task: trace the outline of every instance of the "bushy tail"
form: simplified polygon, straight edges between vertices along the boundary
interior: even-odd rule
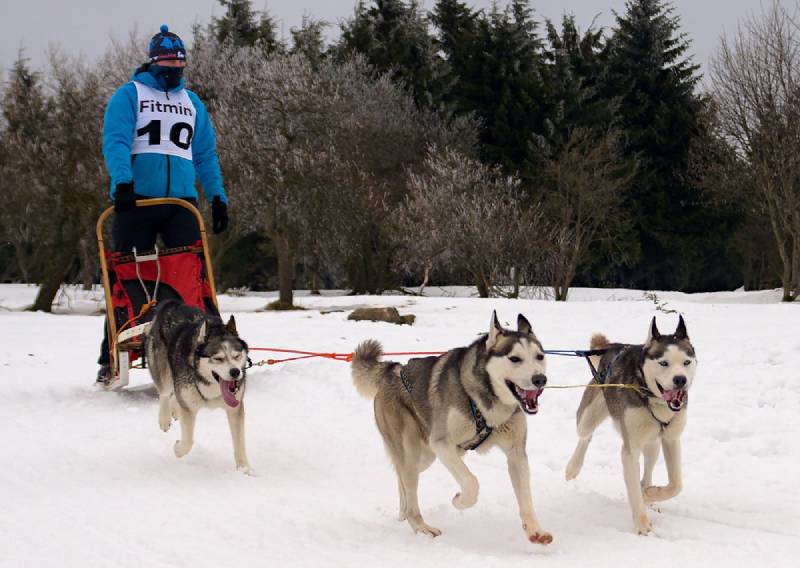
[[[590,343],[590,349],[594,350],[597,349],[605,349],[609,347],[610,343],[608,339],[603,335],[599,333],[595,333],[592,337]],[[600,360],[601,362],[602,356],[600,355],[594,355],[589,358],[596,369],[599,370]]]
[[[382,380],[384,364],[379,361],[383,354],[383,349],[381,344],[375,340],[367,340],[358,345],[353,356],[351,369],[354,386],[361,395],[367,398],[373,398],[377,393]]]

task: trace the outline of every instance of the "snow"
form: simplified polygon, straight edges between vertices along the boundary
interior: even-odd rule
[[[164,435],[157,427],[157,405],[145,371],[133,372],[134,387],[120,393],[99,392],[92,385],[102,324],[100,291],[68,290],[60,296],[56,315],[20,311],[34,300],[35,287],[0,285],[0,427],[0,566],[281,566],[480,567],[535,565],[562,567],[649,566],[795,566],[800,539],[800,427],[800,305],[780,304],[780,291],[701,294],[656,293],[659,306],[683,313],[699,357],[698,376],[692,389],[689,424],[683,438],[684,492],[650,513],[656,531],[649,538],[634,535],[622,478],[619,437],[607,422],[596,433],[580,478],[567,484],[562,471],[575,445],[574,416],[582,389],[547,391],[538,415],[528,419],[534,501],[539,519],[556,540],[547,548],[526,542],[501,452],[466,457],[482,486],[476,507],[460,513],[449,504],[457,485],[438,462],[421,476],[420,503],[426,521],[444,532],[438,539],[413,534],[407,524],[398,522],[396,481],[373,421],[371,402],[360,398],[352,387],[347,363],[311,359],[250,370],[246,401],[248,453],[256,478],[235,472],[227,423],[222,411],[202,411],[197,420],[196,443],[190,455],[178,461],[171,451],[178,427]],[[378,338],[388,350],[442,350],[468,343],[487,328],[492,308],[506,324],[524,312],[547,349],[584,348],[594,330],[626,343],[643,341],[650,318],[657,314],[662,331],[674,330],[677,314],[661,312],[641,291],[576,289],[567,303],[536,300],[483,300],[466,288],[426,289],[437,297],[302,295],[297,302],[307,310],[279,313],[260,311],[272,295],[220,296],[223,313],[235,313],[240,333],[252,345],[349,353],[361,339]],[[362,305],[391,305],[418,316],[414,327],[346,320],[347,310]],[[548,358],[550,384],[580,384],[588,381],[586,364],[577,358]],[[661,485],[666,474],[660,461],[654,479]]]

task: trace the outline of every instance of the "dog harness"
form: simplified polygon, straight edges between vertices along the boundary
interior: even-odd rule
[[[457,446],[461,449],[468,451],[477,449],[492,433],[493,429],[488,426],[485,419],[475,403],[470,397],[467,397],[473,419],[475,423],[476,432],[476,436],[467,443]],[[413,386],[408,379],[404,366],[400,366],[399,376],[401,383],[410,396],[412,392]]]
[[[487,425],[486,421],[479,409],[472,399],[468,397],[470,408],[476,429],[476,436],[467,443],[457,446],[465,451],[475,450],[492,434],[493,429]]]

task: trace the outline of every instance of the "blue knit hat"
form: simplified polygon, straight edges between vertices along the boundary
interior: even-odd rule
[[[183,41],[175,34],[171,32],[166,24],[162,24],[160,28],[160,32],[153,36],[149,43],[148,54],[148,62],[151,63],[167,60],[186,60],[186,51]]]

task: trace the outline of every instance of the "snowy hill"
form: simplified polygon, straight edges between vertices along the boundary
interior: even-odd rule
[[[18,311],[32,302],[36,288],[5,284],[0,287],[0,428],[0,566],[165,566],[321,566],[436,567],[547,566],[562,567],[649,566],[794,566],[800,545],[800,442],[800,305],[779,304],[779,292],[738,292],[692,295],[658,292],[656,301],[630,290],[575,290],[570,301],[472,299],[470,289],[433,289],[437,297],[300,297],[306,311],[261,313],[267,294],[220,298],[224,314],[235,313],[241,335],[252,345],[349,353],[361,339],[378,338],[388,350],[441,350],[467,344],[487,328],[492,308],[506,325],[524,312],[547,349],[584,348],[595,330],[623,342],[643,342],[651,316],[657,315],[663,332],[674,329],[677,315],[655,310],[679,310],[685,317],[700,360],[684,439],[684,492],[650,514],[656,530],[648,538],[633,534],[623,482],[619,438],[608,422],[597,431],[580,478],[567,484],[562,473],[576,441],[574,416],[582,390],[549,390],[542,396],[539,415],[529,418],[529,452],[536,514],[555,540],[548,548],[528,543],[522,532],[502,453],[466,457],[482,486],[477,506],[460,513],[449,504],[457,485],[438,462],[420,477],[420,504],[427,521],[444,532],[436,539],[413,534],[406,523],[397,522],[397,484],[373,421],[371,403],[355,394],[346,363],[324,360],[301,361],[250,370],[246,405],[247,452],[258,477],[235,473],[230,439],[224,412],[200,411],[194,448],[186,458],[176,460],[171,449],[178,430],[163,434],[157,426],[157,404],[146,372],[134,372],[135,387],[120,393],[97,392],[92,385],[102,324],[100,293],[70,291],[60,297],[56,315]],[[413,327],[345,320],[349,309],[364,305],[392,305],[418,316]],[[588,380],[586,364],[578,359],[549,357],[549,384],[581,384]],[[655,482],[665,482],[663,461],[656,468]]]

